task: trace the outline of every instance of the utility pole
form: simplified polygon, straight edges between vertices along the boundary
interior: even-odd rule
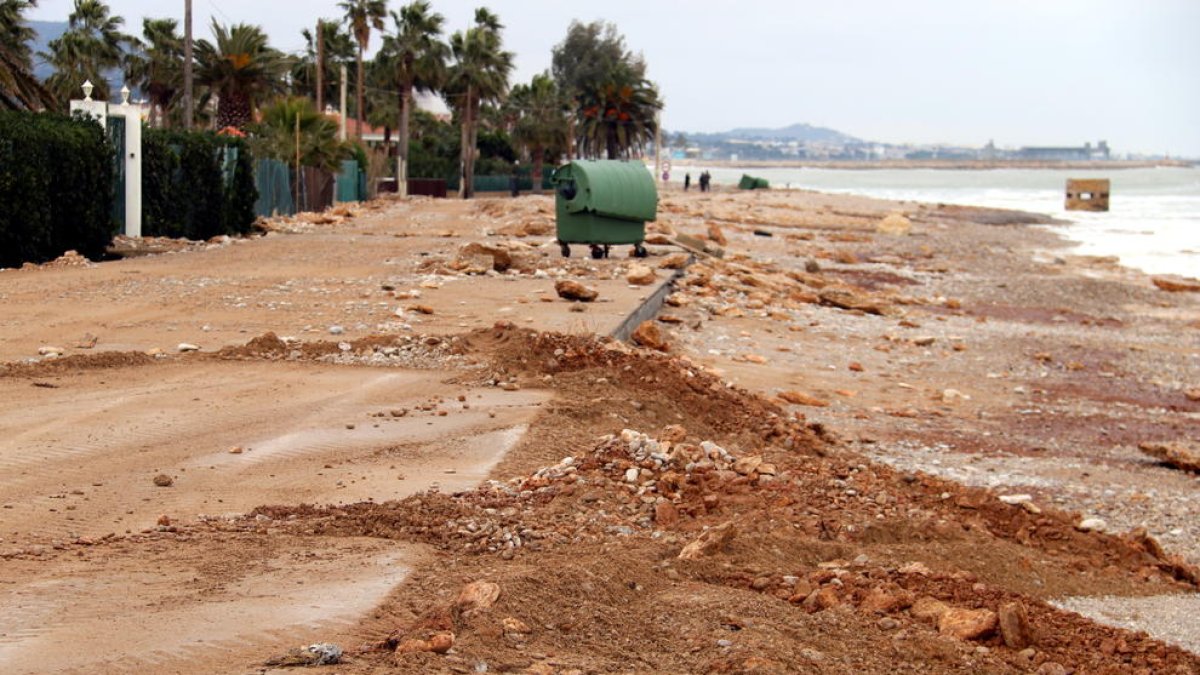
[[[661,112],[656,112],[655,117],[655,165],[654,180],[658,181],[662,175],[663,167],[661,121]]]
[[[348,80],[347,67],[342,63],[340,71],[341,78],[340,93],[340,140],[344,142],[347,140],[347,112]]]
[[[184,102],[185,128],[189,130],[193,128],[194,120],[193,75],[193,39],[192,0],[185,0],[185,31],[184,54]]]
[[[319,18],[317,22],[316,35],[317,48],[316,53],[317,57],[316,64],[316,103],[318,114],[324,115],[323,79],[324,59],[324,41],[323,37],[322,20]]]

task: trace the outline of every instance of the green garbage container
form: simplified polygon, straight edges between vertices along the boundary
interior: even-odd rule
[[[746,190],[769,189],[769,182],[765,179],[744,174],[739,182],[739,189]]]
[[[645,257],[645,222],[657,220],[657,190],[653,179],[646,167],[639,162],[604,160],[578,160],[559,167],[552,177],[556,195],[557,237],[564,257],[570,257],[570,244],[588,244],[593,258],[607,257],[611,245],[632,244],[636,257]]]

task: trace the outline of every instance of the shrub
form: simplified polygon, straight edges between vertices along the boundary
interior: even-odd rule
[[[111,241],[114,228],[112,221],[114,153],[100,126],[93,121],[54,114],[19,111],[0,111],[0,267],[16,267],[25,262],[44,263],[73,248],[89,258],[98,259]]]
[[[143,136],[143,235],[148,236],[182,237],[201,240],[221,235],[243,234],[249,231],[255,219],[254,206],[257,196],[252,157],[246,144],[241,138],[221,136],[208,132],[194,132],[145,129]]]

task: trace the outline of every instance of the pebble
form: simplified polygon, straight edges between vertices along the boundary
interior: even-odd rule
[[[340,335],[344,334],[345,330],[342,326],[338,325],[334,325],[329,327],[328,332],[332,335]]]

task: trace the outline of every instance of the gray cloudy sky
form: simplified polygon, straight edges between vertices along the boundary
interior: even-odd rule
[[[517,54],[518,80],[549,67],[551,47],[563,38],[571,19],[613,21],[625,36],[629,47],[644,54],[665,99],[663,126],[671,130],[718,131],[741,126],[777,127],[802,122],[831,127],[869,140],[974,145],[1076,144],[1106,138],[1117,152],[1157,152],[1200,157],[1200,6],[1199,0],[796,0],[606,0],[600,3],[563,0],[433,0],[434,9],[446,16],[450,32],[468,26],[474,7],[484,4],[501,16],[508,48]],[[277,47],[289,52],[302,47],[299,31],[320,17],[337,17],[336,0],[194,0],[198,36],[206,36],[209,19],[262,24]],[[113,10],[139,31],[143,16],[182,16],[184,0],[108,0]],[[72,0],[41,0],[31,18],[62,21],[69,14]]]

